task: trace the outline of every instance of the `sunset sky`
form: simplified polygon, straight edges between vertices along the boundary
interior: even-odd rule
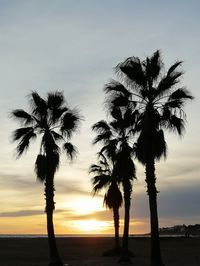
[[[62,90],[70,106],[79,108],[84,118],[79,132],[73,137],[72,141],[79,149],[78,158],[72,163],[68,162],[63,155],[60,168],[55,177],[56,193],[55,230],[57,234],[108,233],[113,233],[112,213],[103,207],[103,193],[95,197],[91,194],[92,189],[88,169],[91,163],[95,163],[97,148],[91,145],[94,135],[90,127],[97,121],[106,118],[103,106],[104,96],[102,89],[105,83],[111,78],[115,78],[113,68],[120,62],[130,56],[138,56],[142,59],[160,49],[166,69],[177,60],[183,60],[184,75],[181,85],[187,87],[195,97],[194,102],[188,102],[186,106],[187,120],[186,132],[181,140],[176,134],[166,135],[168,146],[168,156],[166,161],[162,160],[156,165],[157,171],[158,201],[160,221],[160,227],[181,224],[199,223],[200,219],[199,205],[200,201],[200,125],[199,121],[200,109],[199,61],[200,51],[200,20],[199,16],[200,4],[198,0],[157,1],[115,0],[42,0],[16,0],[10,1],[0,0],[0,149],[0,234],[46,234],[46,217],[44,213],[44,204],[43,185],[37,181],[34,172],[34,164],[39,148],[37,141],[31,145],[29,151],[17,161],[14,150],[16,146],[11,140],[11,134],[19,125],[10,118],[9,114],[12,109],[21,108],[27,110],[29,106],[27,96],[32,90],[36,90],[44,98],[47,92],[55,90]],[[131,210],[130,233],[144,233],[149,232],[149,214],[144,171],[143,167],[136,162],[137,172],[137,179],[134,183]],[[121,220],[123,217],[123,210],[121,210]]]

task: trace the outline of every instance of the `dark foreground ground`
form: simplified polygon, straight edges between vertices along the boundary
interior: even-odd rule
[[[102,257],[101,254],[106,250],[112,247],[113,240],[112,238],[98,237],[82,237],[80,238],[58,238],[57,241],[58,246],[63,262],[72,266],[110,266],[119,265],[117,257],[112,258]],[[0,238],[0,266],[48,266],[48,244],[46,238],[32,239],[12,239]],[[184,238],[161,238],[161,244],[163,259],[166,266],[200,266],[200,238],[192,238],[188,239]],[[130,248],[135,254],[135,258],[132,259],[132,265],[139,266],[149,266],[149,252],[150,240],[146,238],[130,238]]]

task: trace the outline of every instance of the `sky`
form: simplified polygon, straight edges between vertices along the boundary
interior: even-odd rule
[[[37,181],[34,172],[34,164],[40,144],[36,141],[25,155],[16,161],[15,146],[11,139],[12,133],[19,125],[10,118],[10,111],[20,108],[29,111],[28,96],[35,89],[43,98],[48,91],[62,90],[69,106],[78,108],[84,117],[79,132],[73,136],[72,142],[78,147],[79,154],[72,164],[63,155],[60,168],[55,177],[56,193],[56,208],[54,219],[56,234],[107,234],[113,233],[112,213],[103,207],[103,192],[93,198],[91,183],[88,168],[96,159],[97,148],[92,145],[94,134],[90,127],[96,122],[107,117],[103,105],[104,99],[103,86],[112,78],[116,78],[113,68],[120,62],[131,56],[137,56],[142,59],[153,54],[156,50],[160,50],[166,69],[178,60],[184,61],[182,67],[184,74],[180,86],[186,86],[195,97],[194,102],[188,102],[185,109],[187,116],[186,132],[181,139],[175,134],[166,134],[168,146],[168,158],[156,163],[157,186],[159,191],[158,198],[159,221],[160,227],[187,224],[199,223],[200,183],[200,148],[199,99],[200,95],[199,82],[199,67],[200,41],[200,21],[199,16],[200,4],[198,0],[157,1],[115,0],[55,0],[14,0],[10,1],[0,0],[0,148],[0,234],[46,234],[46,219],[44,211],[45,206],[43,185]],[[130,227],[130,234],[149,233],[149,213],[144,168],[136,161],[137,177],[133,185]],[[120,212],[121,221],[120,233],[123,229],[123,208]]]

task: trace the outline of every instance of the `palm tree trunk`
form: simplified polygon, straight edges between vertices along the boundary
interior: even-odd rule
[[[149,196],[150,217],[151,231],[151,252],[150,254],[151,266],[163,266],[163,265],[160,248],[159,231],[158,219],[157,204],[157,191],[156,187],[155,166],[154,160],[149,160],[146,164],[146,176],[147,188],[147,192]]]
[[[122,262],[130,262],[130,255],[128,247],[129,233],[129,228],[130,210],[130,197],[131,193],[129,189],[127,189],[126,184],[123,184],[124,190],[124,204],[125,208],[124,225],[123,239],[122,244],[122,252],[121,257],[119,261]]]
[[[45,185],[46,207],[47,221],[47,225],[48,241],[49,245],[50,261],[49,266],[63,266],[63,264],[60,258],[57,247],[54,231],[53,218],[53,212],[55,207],[54,198],[54,187],[53,176],[49,173],[49,169],[50,169],[48,166],[51,160],[47,159],[47,171],[48,175],[46,179]]]
[[[119,236],[119,209],[115,207],[113,207],[113,217],[114,221],[115,233],[115,249],[118,250],[120,249]]]

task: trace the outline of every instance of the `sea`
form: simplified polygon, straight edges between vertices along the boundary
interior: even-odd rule
[[[56,235],[56,238],[74,238],[79,237],[77,238],[84,237],[109,237],[107,238],[114,237],[114,236],[110,234],[60,234]],[[47,238],[47,235],[39,234],[0,234],[0,238],[34,238]],[[148,234],[132,234],[134,235],[129,235],[130,238],[150,238],[150,235]],[[160,238],[181,238],[186,236],[184,235],[179,234],[177,235],[160,235]],[[189,237],[194,238],[199,238],[200,236],[200,235],[192,235]],[[122,237],[121,235],[120,237]]]

